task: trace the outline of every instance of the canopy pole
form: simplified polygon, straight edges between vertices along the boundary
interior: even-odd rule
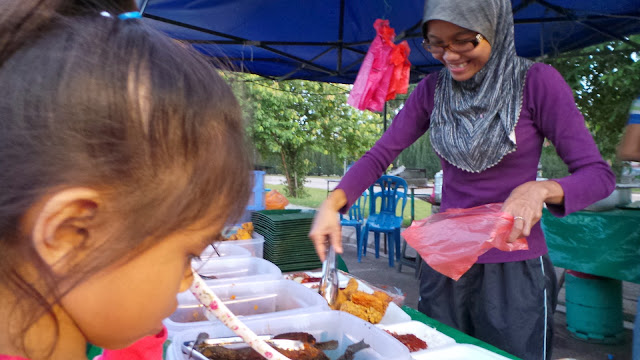
[[[150,0],[144,0],[141,5],[140,8],[140,14],[144,14],[144,12],[146,8],[149,1]]]
[[[386,132],[387,128],[387,103],[385,100],[383,111],[383,133]]]
[[[340,75],[342,71],[342,59],[343,51],[344,29],[344,18],[345,4],[345,0],[341,0],[340,3],[339,25],[338,38],[339,44],[337,58],[337,71]]]

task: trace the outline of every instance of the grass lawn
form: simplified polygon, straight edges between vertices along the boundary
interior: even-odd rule
[[[294,198],[288,197],[289,202],[294,205],[303,206],[313,208],[318,208],[322,202],[326,199],[327,191],[323,189],[311,188],[305,188],[309,196],[305,198]],[[431,204],[421,200],[415,200],[415,219],[417,220],[425,218],[431,215]],[[404,217],[403,226],[407,227],[410,225],[411,215],[410,199],[408,199],[404,212]],[[279,192],[284,194],[284,185],[265,184],[265,187],[269,189],[275,189]],[[368,216],[368,207],[365,211],[365,217]]]

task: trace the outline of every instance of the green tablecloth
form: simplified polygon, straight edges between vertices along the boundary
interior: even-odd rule
[[[508,353],[482,341],[466,334],[458,330],[448,326],[428,317],[424,314],[412,308],[403,305],[402,309],[414,320],[422,322],[451,337],[458,343],[465,343],[475,345],[483,348],[511,359],[516,359],[520,359]]]
[[[632,210],[618,209],[600,212],[580,211],[569,215],[563,218],[557,218],[544,209],[541,223],[545,236],[550,256],[555,266],[595,275],[603,276],[630,282],[640,283],[640,210]]]

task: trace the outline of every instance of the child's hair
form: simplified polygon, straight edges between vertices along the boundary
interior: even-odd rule
[[[24,309],[39,308],[43,311],[29,311],[32,317],[23,332],[39,317],[49,312],[64,294],[86,277],[118,259],[134,255],[154,244],[145,240],[158,239],[203,219],[234,221],[243,213],[250,191],[250,161],[244,135],[241,110],[230,88],[221,78],[214,67],[196,52],[145,26],[140,19],[121,20],[116,15],[133,1],[47,0],[2,0],[0,4],[0,277],[4,287],[15,293]],[[20,225],[24,215],[37,201],[57,190],[78,186],[93,188],[108,200],[105,205],[113,218],[114,236],[87,256],[78,259],[71,278],[60,279],[39,256],[27,236],[21,233]],[[44,289],[25,280],[16,269],[24,262],[31,263],[49,286]],[[99,14],[102,9],[114,13],[110,18]],[[63,289],[55,285],[63,281],[72,285]]]

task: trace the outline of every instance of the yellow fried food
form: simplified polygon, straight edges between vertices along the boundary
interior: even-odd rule
[[[374,291],[373,295],[381,300],[385,303],[388,304],[393,300],[391,296],[390,296],[384,292],[380,291]]]
[[[370,308],[367,310],[368,320],[370,323],[375,324],[379,323],[382,319],[384,315],[384,312],[380,312],[373,308]]]
[[[367,311],[368,309],[360,305],[354,304],[354,303],[350,301],[345,301],[347,302],[342,303],[340,309],[338,310],[343,311],[349,313],[358,317],[366,321],[368,321],[369,315],[368,317]]]
[[[348,282],[347,286],[344,290],[344,293],[347,298],[350,298],[352,293],[354,293],[358,288],[358,282],[354,278],[350,278]]]
[[[252,239],[252,233],[243,228],[240,228],[236,233],[229,236],[227,240],[245,240]]]
[[[375,296],[370,294],[365,293],[361,291],[357,291],[351,294],[350,300],[354,303],[365,307],[366,308],[374,308],[377,312],[385,313],[388,303],[383,302],[382,300]]]
[[[335,303],[330,307],[334,310],[339,310],[341,306],[343,303],[348,301],[348,299],[343,290],[339,289],[338,292],[338,294]]]
[[[253,232],[254,228],[254,226],[252,222],[246,222],[241,225],[242,230],[243,229],[245,229],[250,235]]]
[[[342,311],[349,313],[358,317],[373,324],[376,324],[380,322],[384,314],[371,307],[368,308],[364,306],[356,304],[350,301],[345,301],[347,302],[342,303],[340,309]]]

